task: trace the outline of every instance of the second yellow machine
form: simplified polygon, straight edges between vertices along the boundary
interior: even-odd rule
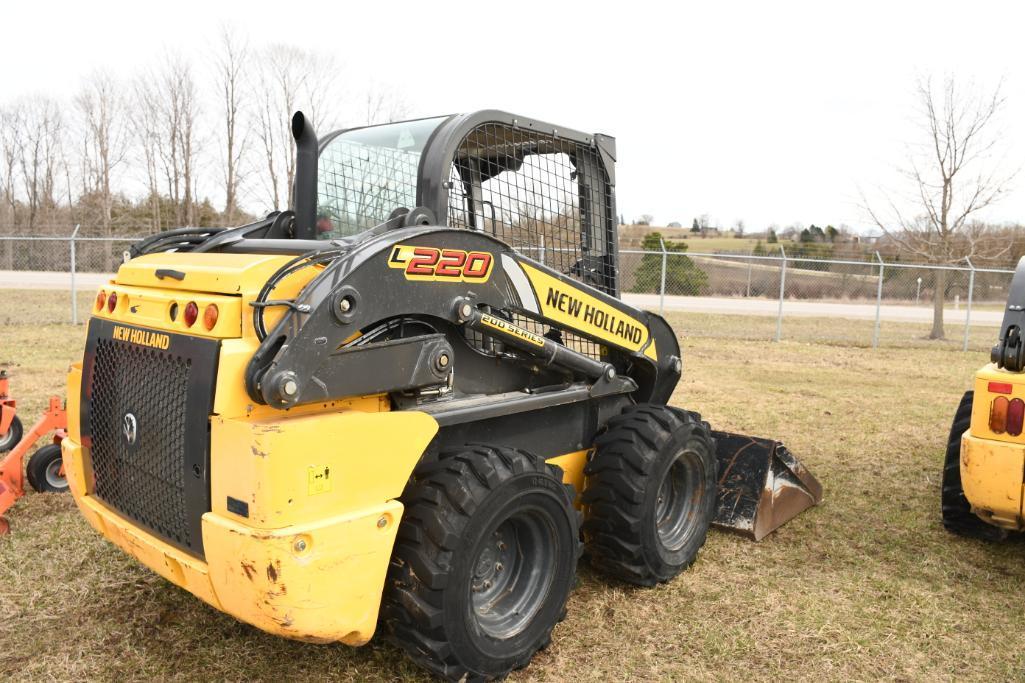
[[[291,122],[298,152],[293,209],[236,229],[174,229],[137,244],[113,281],[98,293],[83,360],[70,374],[65,465],[72,492],[89,523],[126,552],[211,605],[264,630],[296,639],[364,644],[380,626],[417,661],[445,677],[496,677],[527,664],[563,616],[583,546],[594,566],[641,586],[668,580],[692,563],[714,517],[757,538],[819,499],[818,485],[777,442],[720,436],[721,476],[714,434],[697,414],[667,405],[683,370],[677,337],[664,319],[621,302],[614,192],[614,141],[491,110],[338,132],[319,140],[300,113]]]

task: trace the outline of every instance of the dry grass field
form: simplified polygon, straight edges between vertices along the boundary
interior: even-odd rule
[[[824,483],[825,501],[759,544],[714,531],[693,568],[665,586],[640,590],[607,579],[583,565],[566,620],[556,629],[551,647],[510,680],[1019,680],[1025,670],[1025,638],[1019,625],[1025,593],[1025,544],[1016,540],[997,546],[948,536],[938,521],[940,459],[952,412],[984,354],[956,352],[956,344],[871,349],[796,342],[749,342],[744,331],[762,321],[733,317],[721,325],[733,332],[716,337],[683,337],[685,375],[672,402],[701,412],[715,427],[781,438]],[[420,680],[423,675],[388,644],[376,641],[361,649],[301,644],[272,637],[222,615],[135,563],[97,536],[78,515],[69,496],[28,495],[9,512],[13,533],[0,541],[0,678],[42,680]],[[43,292],[5,299],[0,311],[0,367],[9,367],[26,416],[39,411],[49,393],[61,392],[65,367],[80,354],[84,327],[34,324],[15,309],[39,312],[49,305]],[[681,331],[709,328],[709,321],[681,314],[673,321]],[[831,327],[836,321],[801,320],[793,325]]]

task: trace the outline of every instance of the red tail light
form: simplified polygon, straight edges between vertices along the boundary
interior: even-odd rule
[[[187,327],[192,327],[197,320],[199,311],[196,302],[190,302],[185,306],[184,313],[184,322]]]
[[[1010,402],[1005,396],[999,396],[992,402],[989,424],[990,430],[997,434],[1004,433],[1007,429],[1007,425],[1008,411]]]
[[[990,393],[1007,394],[1011,394],[1013,391],[1013,386],[1011,383],[995,382],[988,382],[988,390]]]
[[[117,305],[117,301],[118,297],[116,292],[112,292],[107,299],[107,303],[108,311],[112,313],[115,309]]]
[[[1023,430],[1023,422],[1025,422],[1025,401],[1019,398],[1016,398],[1010,401],[1007,413],[1007,423],[1006,430],[1009,435],[1014,436],[1019,436]]]
[[[101,310],[104,308],[106,301],[106,295],[104,291],[100,290],[96,298],[96,306],[97,310]]]

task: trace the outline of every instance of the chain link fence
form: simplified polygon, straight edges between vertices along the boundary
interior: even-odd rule
[[[930,344],[939,293],[946,344],[966,350],[986,350],[995,342],[1014,270],[979,268],[967,261],[963,266],[935,266],[885,261],[877,255],[874,261],[828,260],[774,255],[680,252],[669,246],[657,251],[620,250],[620,282],[623,298],[633,305],[664,314],[684,335],[739,338],[769,341],[785,340],[854,346],[893,347]],[[125,250],[142,236],[109,238],[79,237],[76,230],[67,236],[0,236],[0,323],[24,320],[27,311],[37,323],[78,323],[86,318],[95,293],[116,269]],[[545,253],[528,253],[533,258],[544,260]]]
[[[932,344],[935,331],[942,330],[946,345],[957,346],[966,351],[987,349],[995,342],[1014,270],[976,267],[967,259],[964,266],[942,266],[887,262],[876,253],[874,261],[832,260],[768,255],[681,252],[663,247],[660,251],[620,250],[621,287],[624,299],[637,306],[662,313],[673,322],[681,322],[685,334],[780,341],[784,339],[855,346],[887,347]]]

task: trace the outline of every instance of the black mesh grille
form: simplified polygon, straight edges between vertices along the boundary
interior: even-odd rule
[[[180,335],[159,335],[158,340],[169,340],[165,350],[126,340],[134,333],[146,332],[132,328],[118,328],[121,338],[113,339],[115,326],[94,318],[90,325],[85,371],[89,380],[83,387],[82,418],[83,443],[88,446],[94,475],[94,495],[115,510],[151,530],[165,540],[196,555],[202,555],[201,516],[209,510],[208,456],[209,444],[208,425],[219,343]]]
[[[486,123],[477,127],[466,136],[456,152],[449,182],[449,226],[480,230],[494,234],[524,255],[610,294],[617,295],[614,259],[613,198],[608,178],[593,146],[528,129],[497,123]]]
[[[149,348],[104,339],[98,341],[93,378],[92,430],[92,462],[95,476],[97,496],[121,512],[180,545],[192,546],[185,500],[185,455],[186,429],[185,408],[191,364],[189,360]],[[135,445],[130,445],[124,432],[126,415],[134,415]]]

